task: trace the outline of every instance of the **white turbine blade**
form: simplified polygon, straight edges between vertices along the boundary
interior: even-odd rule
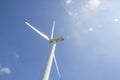
[[[51,35],[51,39],[53,39],[54,30],[55,24],[55,20],[53,23]]]
[[[37,33],[45,39],[49,41],[50,40],[49,37],[44,34],[38,30],[30,24],[28,22],[24,22]]]
[[[54,53],[54,60],[56,67],[59,78],[61,77],[61,76],[58,66],[57,61]]]

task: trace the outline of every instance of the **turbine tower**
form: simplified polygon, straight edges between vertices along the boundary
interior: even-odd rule
[[[60,77],[60,73],[59,70],[56,59],[55,54],[54,54],[56,46],[56,42],[60,42],[64,40],[64,38],[62,37],[56,38],[54,39],[53,37],[55,24],[55,20],[53,23],[50,39],[47,35],[46,35],[41,32],[37,29],[27,22],[25,22],[29,27],[42,37],[49,42],[50,46],[51,46],[51,50],[49,55],[48,56],[47,60],[43,73],[41,77],[41,80],[49,80],[50,73],[52,65],[53,60],[54,60],[58,74],[59,78]]]

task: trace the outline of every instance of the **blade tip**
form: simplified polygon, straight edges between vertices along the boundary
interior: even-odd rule
[[[29,23],[25,21],[26,25],[27,24]]]

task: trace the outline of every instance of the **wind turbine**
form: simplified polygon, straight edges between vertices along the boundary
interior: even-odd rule
[[[59,78],[60,77],[60,73],[59,70],[56,59],[54,52],[55,52],[56,44],[58,42],[60,42],[64,40],[64,39],[65,38],[61,37],[54,39],[53,37],[55,24],[55,20],[53,23],[52,30],[50,38],[48,36],[41,32],[37,29],[27,22],[25,22],[29,27],[42,37],[49,42],[50,46],[51,46],[51,50],[49,55],[48,56],[47,60],[43,73],[41,77],[41,80],[49,80],[49,77],[52,65],[53,60],[54,60],[58,74]]]

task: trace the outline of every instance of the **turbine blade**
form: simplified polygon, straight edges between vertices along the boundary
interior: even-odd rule
[[[54,20],[52,28],[51,37],[50,39],[53,39],[54,29],[55,25],[55,21]]]
[[[28,26],[41,36],[48,41],[50,40],[49,37],[44,34],[38,30],[30,24],[27,22],[25,22]]]
[[[57,71],[57,72],[60,79],[61,75],[58,67],[57,61],[54,53],[54,60]]]

